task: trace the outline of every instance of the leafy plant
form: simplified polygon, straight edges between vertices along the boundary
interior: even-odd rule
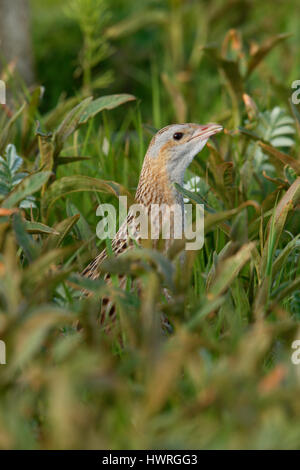
[[[288,79],[279,84],[279,75],[296,64],[297,42],[271,28],[267,8],[275,12],[273,2],[252,2],[250,9],[243,1],[221,2],[117,2],[108,7],[113,16],[110,26],[100,21],[100,28],[120,52],[109,64],[115,68],[118,89],[133,89],[141,104],[128,94],[87,97],[62,95],[56,105],[42,113],[43,95],[39,87],[24,92],[17,87],[9,105],[0,112],[1,186],[0,229],[0,337],[7,345],[7,364],[0,369],[0,448],[11,449],[96,448],[125,449],[144,448],[259,449],[300,448],[298,367],[291,362],[292,342],[299,337],[299,299],[300,285],[299,240],[300,165],[299,160],[299,109],[289,101]],[[103,201],[115,202],[120,193],[133,197],[149,136],[145,131],[177,120],[179,115],[197,122],[221,122],[225,133],[210,141],[190,167],[186,185],[176,187],[189,202],[204,204],[205,236],[203,249],[183,254],[185,240],[177,240],[166,253],[142,246],[116,258],[110,256],[102,267],[104,275],[110,272],[113,283],[85,278],[78,274],[106,244],[95,236],[97,206]],[[99,325],[99,309],[104,297],[114,301],[117,320]],[[91,38],[97,30],[95,19],[106,3],[78,2],[79,7],[99,4],[91,23]],[[85,80],[89,89],[94,88],[93,77],[97,70],[91,60]],[[29,213],[18,206],[30,196],[35,198],[35,210]],[[277,25],[283,26],[286,2],[278,2]],[[118,275],[127,275],[124,289],[118,288]],[[229,29],[233,22],[242,24],[241,31]],[[210,40],[222,41],[220,46],[211,45]],[[264,14],[258,21],[257,10]],[[283,55],[282,47],[291,52]]]
[[[252,123],[251,128],[258,138],[265,142],[269,142],[273,147],[285,150],[289,149],[295,145],[295,141],[293,137],[296,131],[295,128],[295,122],[293,118],[287,114],[285,110],[276,107],[270,111],[267,110],[262,113],[257,113],[255,121]],[[253,155],[256,168],[259,172],[266,171],[270,171],[274,172],[274,168],[272,164],[270,164],[268,155],[264,153],[262,148],[253,143],[249,150],[248,156]],[[254,156],[253,153],[253,146],[254,148]]]
[[[7,196],[14,188],[17,185],[29,174],[25,172],[18,171],[21,167],[23,163],[23,159],[17,155],[16,147],[12,144],[8,144],[5,150],[4,158],[0,156],[0,195],[3,197]],[[34,196],[29,195],[19,202],[19,208],[36,208],[35,200]]]
[[[106,0],[70,0],[66,9],[68,16],[78,23],[83,37],[83,46],[79,56],[79,61],[80,67],[77,71],[77,75],[83,75],[83,91],[85,95],[91,94],[94,89],[107,87],[113,80],[112,71],[110,70],[93,78],[93,70],[97,67],[110,55],[111,49],[108,41],[105,35],[105,31],[109,18],[109,12],[108,5]]]

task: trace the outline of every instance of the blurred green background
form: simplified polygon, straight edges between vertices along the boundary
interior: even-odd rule
[[[98,80],[110,73],[105,88],[96,88],[96,94],[129,92],[141,99],[144,119],[150,122],[154,120],[157,127],[166,124],[172,117],[168,111],[161,116],[153,115],[153,81],[160,81],[163,73],[167,74],[188,99],[186,114],[188,120],[204,121],[211,118],[220,107],[220,84],[209,56],[201,51],[201,46],[213,43],[221,43],[229,29],[236,28],[243,37],[249,48],[276,34],[289,32],[293,35],[281,48],[269,55],[257,74],[252,77],[249,86],[255,95],[256,86],[262,78],[265,82],[265,89],[256,92],[263,95],[266,105],[276,100],[268,88],[270,77],[288,86],[297,78],[300,68],[300,31],[299,24],[300,6],[297,0],[287,2],[283,0],[272,1],[246,0],[213,1],[189,0],[125,0],[47,1],[31,0],[33,47],[37,82],[45,86],[43,109],[54,107],[62,91],[71,96],[77,93],[83,81],[78,60],[82,46],[85,26],[94,28],[94,34],[97,39],[103,38],[109,50],[107,56],[93,67],[93,79]],[[161,110],[170,109],[170,98],[163,85],[157,98],[162,100]],[[96,12],[94,24],[89,10]],[[75,14],[71,8],[77,6]],[[79,17],[83,23],[80,28]]]

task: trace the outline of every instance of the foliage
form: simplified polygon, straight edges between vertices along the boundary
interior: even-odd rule
[[[0,226],[0,336],[7,344],[7,365],[0,368],[0,447],[20,449],[108,448],[112,449],[159,448],[300,448],[299,367],[291,363],[292,341],[299,338],[300,254],[299,246],[300,216],[299,108],[290,104],[289,80],[274,80],[285,51],[292,47],[289,37],[276,31],[255,43],[231,27],[226,34],[228,12],[243,23],[243,13],[254,32],[257,21],[251,21],[251,8],[236,0],[228,11],[221,2],[161,2],[142,2],[134,12],[132,2],[117,1],[116,11],[111,7],[115,22],[105,31],[110,41],[124,40],[123,51],[136,50],[136,55],[126,56],[131,73],[139,65],[134,85],[123,88],[125,74],[116,74],[120,87],[135,94],[109,94],[92,98],[82,89],[75,96],[61,97],[54,107],[41,111],[43,96],[41,87],[15,93],[6,108],[0,111],[1,189]],[[205,242],[202,250],[187,253],[182,265],[183,243],[175,242],[167,255],[150,247],[137,248],[117,259],[110,257],[103,268],[113,276],[126,272],[128,281],[124,292],[113,283],[82,278],[78,273],[105,245],[94,236],[97,219],[95,215],[99,202],[115,202],[119,194],[134,195],[145,150],[154,128],[180,119],[223,123],[224,133],[211,140],[189,168],[184,187],[177,187],[190,202],[205,204]],[[100,328],[98,318],[101,299],[108,294],[117,304],[117,319],[109,334]],[[141,56],[141,46],[162,51],[148,69]],[[195,36],[199,7],[208,26]],[[162,331],[161,318],[168,318],[173,331]],[[220,42],[219,46],[210,44],[210,26]],[[150,47],[142,35],[150,32],[153,42]],[[34,196],[34,210],[23,204]],[[117,16],[129,11],[126,21]],[[284,25],[293,19],[281,16]],[[185,27],[193,16],[191,31]],[[82,296],[82,289],[93,295]],[[166,287],[171,298],[166,300]]]
[[[110,48],[107,40],[105,36],[104,29],[107,24],[108,18],[108,10],[106,0],[70,0],[66,9],[68,16],[78,23],[82,33],[83,39],[83,47],[81,51],[79,60],[80,64],[79,74],[83,74],[83,89],[86,94],[90,94],[93,89],[107,86],[112,80],[112,76],[111,71],[105,73],[95,79],[92,76],[93,69],[101,63],[110,54]]]
[[[0,157],[0,196],[6,196],[12,191],[14,187],[24,179],[28,174],[24,172],[17,172],[23,163],[23,159],[17,155],[15,146],[12,144],[8,144],[5,151],[5,158]],[[34,196],[29,195],[19,203],[19,207],[25,208],[36,207],[35,202]]]

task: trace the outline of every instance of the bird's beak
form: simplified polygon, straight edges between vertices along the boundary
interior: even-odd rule
[[[199,140],[206,140],[213,135],[223,130],[223,128],[220,124],[210,123],[202,126],[199,126],[194,132],[190,140],[197,138],[199,138]]]

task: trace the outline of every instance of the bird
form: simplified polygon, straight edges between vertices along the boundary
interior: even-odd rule
[[[148,216],[151,212],[151,208],[156,204],[167,209],[175,206],[181,208],[180,223],[184,224],[184,213],[183,196],[176,188],[174,183],[183,186],[185,171],[194,158],[205,146],[210,137],[222,131],[223,127],[219,124],[211,123],[204,125],[193,123],[184,123],[182,124],[171,124],[158,131],[151,140],[144,159],[135,196],[135,202],[142,205],[148,210]],[[129,209],[127,217],[111,242],[111,248],[114,255],[117,257],[137,244],[141,244],[141,238],[137,221],[132,211]],[[105,248],[99,255],[95,257],[82,272],[82,276],[92,279],[97,279],[101,274],[101,264],[108,256]],[[105,310],[105,316],[111,316],[115,310],[113,303],[107,297],[101,302]],[[164,216],[163,212],[155,217],[154,224],[159,231]],[[120,287],[125,288],[126,281],[124,276],[119,279]],[[168,241],[169,245],[174,238],[174,224]],[[110,275],[106,274],[104,279],[110,283]],[[175,217],[172,224],[176,223]],[[154,246],[157,240],[153,240]]]

